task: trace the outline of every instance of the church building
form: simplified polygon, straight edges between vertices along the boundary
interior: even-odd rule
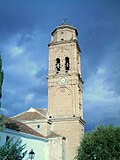
[[[11,118],[24,123],[51,141],[49,144],[49,149],[50,151],[48,156],[48,160],[73,160],[77,153],[77,149],[84,134],[84,125],[85,123],[83,119],[82,91],[82,84],[83,84],[81,72],[81,65],[80,60],[81,52],[79,44],[77,39],[78,33],[76,28],[65,23],[64,23],[53,30],[50,43],[48,45],[49,54],[48,59],[48,77],[47,75],[48,83],[48,108],[31,108],[27,111],[19,114]],[[55,139],[53,144],[51,138],[53,138],[60,137],[60,145],[56,145]],[[61,153],[59,153],[59,157],[57,157],[59,149],[62,145]]]

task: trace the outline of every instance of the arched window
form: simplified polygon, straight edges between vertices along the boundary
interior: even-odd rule
[[[58,73],[60,70],[60,59],[58,57],[56,60],[56,67]]]
[[[70,67],[69,58],[70,57],[65,57],[65,70],[68,71]]]

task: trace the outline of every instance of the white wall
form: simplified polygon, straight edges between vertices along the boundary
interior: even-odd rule
[[[47,139],[40,138],[36,136],[31,135],[19,132],[8,129],[4,129],[3,131],[0,131],[0,146],[4,144],[6,141],[6,136],[14,137],[14,141],[18,140],[16,139],[20,139],[22,140],[22,144],[26,144],[26,149],[24,149],[28,151],[24,159],[25,160],[29,160],[28,155],[28,154],[31,150],[32,148],[35,153],[35,159],[33,160],[47,160]]]

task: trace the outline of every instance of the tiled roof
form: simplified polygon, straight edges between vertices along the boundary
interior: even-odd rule
[[[46,116],[47,114],[47,108],[35,108],[35,110],[36,110],[42,114],[42,115]]]
[[[37,110],[39,109],[33,109],[36,111],[32,112],[34,111],[30,112],[31,111],[24,112],[13,117],[12,118],[12,119],[20,121],[25,120],[29,120],[27,121],[31,120],[29,121],[34,120],[39,120],[46,119],[45,114],[44,116],[45,112],[47,111],[43,111],[42,113]],[[43,112],[44,114],[42,114]]]
[[[46,138],[51,138],[62,137],[62,136],[54,132],[50,131],[50,132]]]
[[[36,131],[24,124],[25,123],[19,122],[10,118],[8,118],[4,116],[3,117],[3,124],[4,124],[6,128],[11,129],[16,131],[25,133],[40,137],[44,138],[44,136],[40,134]]]

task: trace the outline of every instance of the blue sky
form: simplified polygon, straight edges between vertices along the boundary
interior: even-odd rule
[[[84,81],[83,90],[83,96],[84,118],[86,122],[86,130],[90,130],[100,124],[107,124],[120,125],[120,8],[120,0],[50,0],[0,0],[0,50],[2,51],[3,67],[5,74],[3,87],[2,110],[6,116],[12,116],[28,109],[31,107],[47,107],[47,82],[46,78],[48,69],[48,48],[47,46],[50,41],[51,33],[53,29],[62,23],[62,19],[67,18],[67,23],[77,28],[79,34],[78,39],[82,53],[81,59],[82,67],[82,76]]]

